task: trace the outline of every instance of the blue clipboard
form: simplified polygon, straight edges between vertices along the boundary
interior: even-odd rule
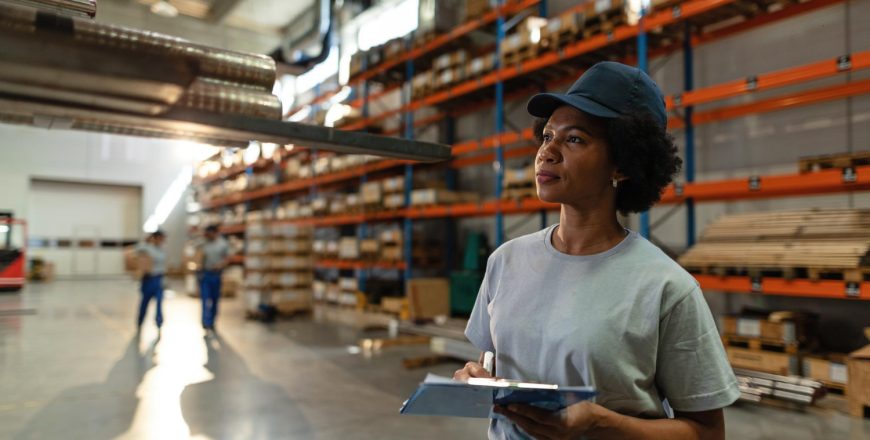
[[[407,415],[450,416],[476,418],[493,418],[497,415],[491,412],[493,405],[524,404],[531,405],[552,411],[557,411],[575,403],[595,398],[596,392],[593,387],[563,387],[554,385],[527,383],[514,381],[483,379],[473,379],[469,382],[458,381],[440,376],[429,374],[424,381],[401,407],[400,414]]]

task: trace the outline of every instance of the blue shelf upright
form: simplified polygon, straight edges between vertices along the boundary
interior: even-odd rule
[[[685,178],[687,183],[695,181],[695,147],[694,128],[692,119],[693,113],[693,106],[688,106],[684,108],[684,118],[685,126],[684,130],[685,140]],[[693,90],[693,51],[691,40],[691,26],[686,22],[684,30],[684,51],[684,87],[685,91],[689,91]],[[686,236],[687,248],[695,244],[696,228],[695,208],[693,199],[686,199],[686,221],[687,223]]]
[[[503,132],[505,123],[504,104],[504,85],[500,78],[495,84],[495,133],[499,134]],[[505,160],[504,155],[504,148],[499,139],[496,146],[495,183],[495,191],[496,199],[500,200],[502,197],[502,192],[504,177]],[[500,13],[496,22],[496,49],[494,70],[498,72],[501,68],[501,57],[502,45],[505,39],[505,21],[503,15]],[[504,242],[504,215],[499,207],[495,214],[496,228],[495,246],[498,247]],[[504,0],[498,0],[497,6],[501,12]]]
[[[645,72],[648,72],[648,44],[647,33],[644,24],[644,18],[646,14],[646,7],[642,7],[639,22],[639,31],[637,39],[638,68]],[[640,214],[640,234],[646,238],[650,238],[650,222],[649,211],[645,211]]]
[[[412,252],[413,224],[411,218],[405,217],[403,224],[403,255],[405,263],[404,278],[406,282],[412,278],[413,270],[412,264],[413,262]],[[403,104],[407,107],[412,99],[411,86],[414,73],[414,64],[412,59],[405,62],[406,80],[402,90]],[[410,164],[405,164],[405,186],[404,190],[405,208],[411,207],[411,195],[413,184],[413,166]],[[407,139],[414,139],[414,111],[409,109],[404,114],[404,137]],[[410,51],[412,48],[412,41],[410,37],[405,39],[406,50]]]

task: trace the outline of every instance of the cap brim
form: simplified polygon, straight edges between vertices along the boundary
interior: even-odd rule
[[[527,110],[532,116],[546,118],[550,117],[555,109],[563,105],[567,105],[575,108],[592,115],[604,118],[616,118],[620,116],[617,112],[590,99],[582,96],[550,93],[542,93],[536,95],[531,98],[527,105]]]

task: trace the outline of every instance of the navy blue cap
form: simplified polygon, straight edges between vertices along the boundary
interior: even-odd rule
[[[654,81],[640,69],[616,62],[600,62],[588,69],[571,87],[566,94],[552,93],[543,93],[533,96],[527,105],[528,112],[533,116],[547,118],[561,105],[568,105],[592,115],[604,118],[613,118],[642,111],[649,112],[665,129],[668,123],[663,94]]]

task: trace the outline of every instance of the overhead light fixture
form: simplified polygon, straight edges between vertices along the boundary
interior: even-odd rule
[[[243,154],[243,160],[246,165],[251,165],[255,163],[259,159],[261,151],[261,144],[256,141],[251,141],[248,146],[245,150]]]
[[[179,12],[177,8],[166,0],[159,0],[159,1],[151,5],[150,10],[153,13],[164,17],[173,18],[177,16]]]

